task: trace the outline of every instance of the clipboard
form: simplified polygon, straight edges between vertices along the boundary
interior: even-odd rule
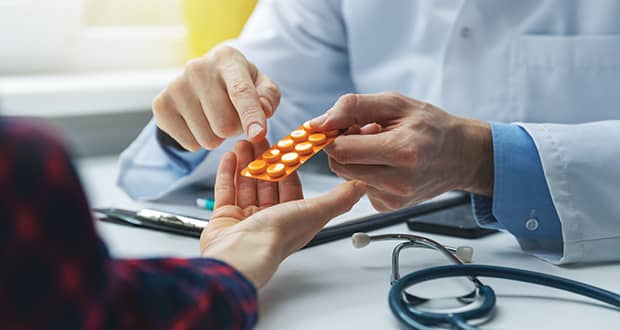
[[[368,232],[405,222],[409,219],[456,206],[469,203],[470,199],[467,193],[453,193],[448,197],[437,200],[433,200],[411,207],[387,213],[378,213],[350,220],[343,223],[324,228],[303,248],[315,246],[350,237],[357,232]],[[112,223],[160,231],[189,237],[200,238],[201,232],[208,224],[209,219],[195,217],[151,209],[142,209],[137,211],[115,208],[96,208],[92,210],[99,220]]]

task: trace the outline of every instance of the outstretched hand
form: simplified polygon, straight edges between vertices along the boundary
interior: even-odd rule
[[[333,218],[348,211],[365,193],[365,183],[353,181],[342,184],[320,197],[304,200],[300,180],[296,173],[277,183],[254,180],[240,175],[241,169],[268,148],[267,141],[255,142],[241,141],[236,144],[233,153],[224,154],[219,167],[215,187],[215,207],[210,222],[203,232],[201,239],[201,254],[206,257],[216,258],[226,262],[241,272],[257,287],[262,287],[274,273],[279,265],[285,258],[305,245]]]

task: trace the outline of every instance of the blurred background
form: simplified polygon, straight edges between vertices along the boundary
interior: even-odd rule
[[[50,122],[62,131],[76,156],[85,157],[117,154],[129,144],[151,117],[150,111],[151,101],[182,69],[187,60],[201,55],[220,42],[237,36],[256,5],[254,0],[0,0],[0,116],[24,116],[42,118]]]

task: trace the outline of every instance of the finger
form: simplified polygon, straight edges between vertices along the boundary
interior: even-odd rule
[[[188,71],[188,77],[193,93],[198,97],[202,111],[207,119],[212,131],[217,137],[222,139],[235,136],[242,132],[239,116],[229,98],[226,90],[219,80],[220,79],[210,78],[213,72],[206,72],[200,65],[194,65],[194,69]]]
[[[244,131],[251,140],[258,141],[265,137],[266,119],[251,73],[248,69],[248,63],[244,58],[234,57],[228,65],[224,65],[221,71],[221,76],[225,84],[228,95],[239,116]]]
[[[231,205],[235,205],[236,199],[235,179],[236,173],[237,159],[235,154],[231,152],[227,152],[223,156],[220,162],[216,176],[214,192],[214,201],[215,199],[214,211],[224,206]]]
[[[196,141],[204,148],[210,150],[215,148],[221,144],[224,141],[213,132],[204,114],[199,100],[190,90],[184,90],[184,91],[176,94],[173,98],[177,108],[183,117]]]
[[[399,196],[410,196],[413,186],[410,180],[404,180],[394,168],[386,165],[342,165],[330,158],[329,163],[330,169],[337,175],[347,180],[359,180],[363,181],[370,187],[376,188],[387,194],[393,194]]]
[[[253,205],[257,205],[256,186],[257,184],[255,179],[248,178],[241,175],[240,171],[244,168],[254,159],[253,146],[249,141],[241,140],[234,145],[234,151],[237,157],[236,178],[236,203],[239,207],[244,208]]]
[[[258,95],[259,95],[259,99],[263,107],[264,112],[267,117],[271,117],[279,105],[281,98],[280,90],[276,83],[271,80],[268,76],[260,72],[257,72],[257,77],[255,82]]]
[[[265,207],[272,206],[278,203],[278,185],[276,182],[272,182],[260,180],[258,180],[256,184],[257,186],[257,202],[259,207]],[[259,142],[253,143],[253,154],[257,157],[258,155],[262,155],[263,152],[269,148],[268,140],[264,139]]]
[[[303,199],[303,191],[301,182],[299,177],[296,171],[278,183],[279,197],[279,202],[283,203],[291,201]]]
[[[382,132],[382,126],[376,123],[371,123],[366,125],[365,126],[360,128],[360,134],[367,135],[378,134]]]
[[[361,134],[361,128],[359,125],[355,124],[354,125],[350,127],[346,130],[344,134],[347,135],[354,135]]]
[[[369,123],[375,122],[381,124],[387,123],[394,119],[401,117],[409,99],[399,95],[388,93],[380,94],[349,94],[340,98],[333,107],[324,114],[316,118],[311,121],[311,126],[323,130],[344,129],[356,124],[363,126]]]
[[[360,180],[366,182],[368,185],[378,187],[382,186],[392,173],[393,169],[387,166],[381,165],[345,165],[338,162],[331,158],[329,158],[329,168],[337,175],[348,180]]]
[[[153,100],[153,114],[158,127],[172,137],[186,150],[193,151],[200,149],[200,145],[197,141],[183,118],[175,109],[172,101],[168,96],[160,95]]]
[[[363,135],[346,135],[337,137],[331,145],[327,146],[324,150],[331,158],[342,164],[360,164],[377,165],[389,163],[392,158],[391,155],[395,147],[388,138],[388,133],[379,133],[381,134]]]
[[[356,124],[350,127],[345,131],[345,135],[357,135],[361,134],[366,135],[377,134],[382,132],[382,126],[376,123],[371,123],[361,127]]]
[[[203,102],[206,106],[203,110],[212,126],[216,135],[223,138],[227,138],[237,136],[243,132],[239,116],[223,87],[217,87],[212,89],[212,93],[209,93],[208,98]]]
[[[264,218],[269,220],[272,225],[276,226],[277,230],[281,235],[281,242],[284,255],[287,255],[307,244],[314,236],[319,231],[333,218],[348,211],[366,193],[366,186],[363,182],[357,181],[352,181],[341,184],[329,192],[321,196],[315,198],[295,201],[278,205],[264,210]]]
[[[298,201],[303,204],[301,208],[301,214],[304,218],[314,216],[317,220],[308,221],[309,223],[316,222],[322,226],[333,218],[350,210],[354,204],[358,202],[361,197],[366,193],[366,184],[356,180],[343,183],[325,194],[315,198]]]

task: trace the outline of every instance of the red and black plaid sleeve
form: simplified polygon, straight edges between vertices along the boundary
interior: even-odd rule
[[[95,232],[89,208],[76,174],[55,134],[40,124],[17,119],[0,120],[0,329],[250,329],[257,321],[256,289],[236,270],[224,263],[210,259],[167,259],[121,260],[111,259],[104,245]]]

